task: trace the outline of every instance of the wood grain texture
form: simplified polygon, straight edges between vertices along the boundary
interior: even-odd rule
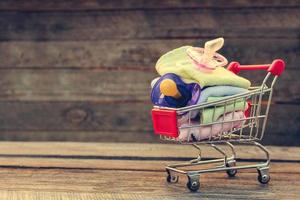
[[[190,159],[197,156],[198,151],[190,145],[169,144],[155,143],[157,144],[134,143],[105,143],[103,142],[99,143],[91,142],[87,143],[77,142],[0,142],[0,157],[7,159],[14,156],[18,157],[35,159],[40,158],[47,158],[66,159],[70,158],[79,159],[102,159],[106,160],[113,157],[116,160],[139,160],[160,161]],[[300,161],[300,147],[276,146],[266,146],[272,156],[272,160],[276,160],[276,162],[283,161],[293,161],[295,162]],[[264,159],[260,150],[252,145],[241,145],[237,144],[235,147],[238,159],[254,160],[255,159]],[[215,158],[220,157],[220,153],[208,145],[200,145],[202,152],[202,156],[205,158]],[[226,145],[220,144],[218,146],[230,153],[230,149]],[[15,160],[20,165],[22,162]]]
[[[127,102],[150,102],[150,83],[157,75],[156,73],[149,71],[126,69],[104,70],[100,68],[86,70],[78,69],[46,69],[42,70],[26,69],[17,69],[13,70],[9,69],[1,70],[0,77],[0,98],[1,100],[50,101],[93,101],[105,103],[111,103],[120,101]]]
[[[106,104],[94,102],[12,102],[5,101],[0,103],[0,120],[2,121],[0,138],[6,140],[32,140],[32,138],[41,141],[49,140],[94,141],[102,141],[111,142],[115,141],[122,142],[153,142],[158,141],[158,137],[154,135],[152,125],[150,113],[151,105],[142,103],[132,103]],[[263,143],[267,144],[286,145],[296,145],[300,143],[298,135],[300,129],[299,125],[299,106],[286,104],[273,104],[271,108]]]
[[[40,130],[55,131],[63,130],[68,131],[84,130],[97,131],[104,131],[120,132],[119,134],[124,131],[143,132],[151,130],[150,115],[151,105],[146,105],[141,103],[135,104],[130,103],[110,104],[106,104],[94,102],[24,102],[5,102],[0,106],[0,118],[3,123],[1,127],[1,131],[36,131]],[[6,112],[9,110],[13,110],[16,112]]]
[[[45,69],[41,70],[31,69],[4,69],[0,70],[0,101],[6,100],[17,101],[93,101],[105,103],[122,102],[150,102],[150,82],[159,75],[154,71],[154,66],[149,71],[139,68],[135,69],[125,68],[115,69],[107,69],[99,68],[83,70],[84,69]],[[300,100],[300,91],[297,89],[300,84],[299,76],[300,70],[291,69],[286,71],[279,79],[275,87],[273,102],[281,101],[282,102],[295,102]],[[240,74],[250,80],[253,86],[260,86],[267,72],[266,71],[256,72],[247,71]]]
[[[62,0],[41,1],[33,0],[24,1],[14,0],[0,1],[0,138],[7,140],[45,140],[157,142],[158,138],[153,135],[149,112],[151,108],[149,97],[149,83],[156,75],[154,68],[156,60],[164,53],[174,48],[186,45],[203,46],[204,42],[212,38],[221,36],[225,36],[225,46],[221,52],[230,60],[236,60],[243,64],[265,63],[277,58],[283,58],[287,64],[287,70],[279,80],[275,89],[273,103],[280,104],[272,106],[265,143],[300,145],[298,134],[299,130],[299,71],[300,56],[299,37],[300,0],[276,0],[272,1],[262,0],[236,0],[229,2],[224,0],[198,1],[167,0],[162,2],[157,0],[142,1],[134,0],[105,1],[101,0]],[[265,75],[258,73],[251,75],[244,73],[255,84]]]
[[[271,199],[278,198],[293,199],[299,195],[299,174],[289,175],[286,173],[277,173],[272,175],[272,181],[269,186],[265,187],[258,185],[256,178],[256,173],[241,173],[238,178],[229,181],[223,173],[202,175],[201,184],[201,192],[197,193],[190,193],[185,186],[186,178],[181,176],[178,184],[167,184],[165,181],[165,172],[124,171],[74,170],[60,170],[14,169],[2,170],[0,171],[2,178],[0,185],[2,191],[14,191],[18,194],[25,191],[31,197],[39,193],[49,196],[57,196],[69,194],[66,198],[72,199],[82,197],[89,199],[88,193],[100,199],[103,197],[119,197],[121,200],[123,195],[129,199],[142,199],[142,197],[153,199],[156,197],[164,199],[192,199],[199,199],[199,197],[215,199]]]
[[[124,142],[137,142],[135,143],[143,142],[150,143],[159,142],[159,137],[155,136],[153,132],[133,131],[127,132],[129,131],[119,131],[115,132],[114,130],[109,131],[103,130],[88,131],[78,128],[77,130],[73,131],[56,130],[30,131],[21,130],[19,131],[6,131],[2,130],[0,139],[3,141],[74,141],[81,142],[79,141],[88,142],[93,142],[97,141],[102,142],[117,142],[115,143]],[[283,145],[287,143],[285,142]]]
[[[226,38],[292,38],[296,39],[300,30],[300,24],[299,20],[300,16],[299,8],[286,8],[284,7],[272,8],[263,8],[265,9],[250,8],[244,9],[242,13],[240,8],[227,10],[225,9],[190,9],[186,8],[173,10],[150,10],[114,11],[96,12],[98,11],[86,12],[11,12],[0,12],[0,40],[39,40],[45,41],[53,40],[64,41],[85,40],[126,39],[170,39],[210,38],[222,36]]]
[[[180,175],[179,184],[166,184],[164,165],[173,161],[159,160],[150,160],[162,153],[166,155],[175,155],[175,149],[182,156],[186,157],[185,153],[191,154],[187,146],[177,145],[121,144],[117,146],[113,143],[49,143],[1,143],[0,145],[0,199],[90,199],[197,199],[201,198],[210,199],[272,199],[276,198],[293,199],[299,197],[299,186],[300,166],[298,162],[289,162],[290,160],[299,161],[299,148],[280,147],[269,147],[275,157],[283,159],[279,162],[272,162],[270,170],[272,179],[268,186],[258,185],[256,178],[257,174],[256,170],[240,170],[236,178],[229,180],[223,172],[216,173],[202,174],[200,179],[201,189],[198,193],[190,193],[185,186],[186,177]],[[253,159],[257,156],[254,149],[244,146],[240,156],[249,156]],[[60,155],[61,157],[52,158],[42,157],[44,155]],[[100,157],[105,155],[111,156],[110,160]],[[63,156],[78,155],[71,159]],[[90,159],[94,155],[98,155],[98,159]],[[204,151],[212,152],[205,146]],[[244,161],[239,164],[249,164]],[[284,158],[282,154],[288,155]],[[135,156],[140,156],[143,160]]]
[[[104,67],[134,67],[153,68],[158,58],[163,54],[175,48],[187,45],[203,46],[203,44],[206,40],[189,39],[185,40],[169,40],[126,40],[80,41],[69,41],[57,42],[53,41],[45,42],[0,42],[1,59],[0,68],[79,68]],[[244,64],[261,63],[271,62],[273,59],[280,58],[286,60],[288,69],[294,68],[298,68],[300,48],[298,39],[258,39],[230,39],[226,40],[225,46],[220,52],[230,60],[228,61],[237,60]]]
[[[0,160],[1,164],[0,167],[3,169],[15,168],[24,169],[39,169],[43,170],[52,169],[61,169],[72,170],[76,169],[85,171],[86,170],[93,170],[118,171],[136,171],[165,172],[165,166],[174,163],[186,162],[191,159],[183,159],[179,161],[169,160],[147,160],[147,158],[143,158],[139,160],[135,160],[135,158],[124,159],[120,159],[117,157],[111,157],[108,159],[104,159],[99,156],[98,158],[80,157],[81,158],[63,156],[54,158],[48,157],[15,156],[11,157],[2,157],[1,155]],[[271,163],[270,173],[284,173],[288,172],[291,174],[299,174],[300,170],[299,163],[295,162],[284,162],[276,163],[276,161]],[[262,160],[250,161],[239,161],[239,166],[246,165],[250,165],[256,163],[262,163]],[[245,171],[241,170],[240,169],[239,174],[244,174],[248,172],[255,174],[256,170],[249,170]],[[198,167],[198,169],[203,169],[209,167],[213,167],[213,165],[207,165],[204,167]],[[255,180],[256,176],[254,175],[252,179]],[[225,173],[221,175],[225,178]],[[211,158],[205,159],[207,160]]]

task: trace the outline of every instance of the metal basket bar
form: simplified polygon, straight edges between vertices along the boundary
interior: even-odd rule
[[[211,102],[207,102],[196,105],[189,106],[181,108],[175,108],[171,110],[175,110],[180,114],[186,112],[193,109],[200,109],[198,108],[213,106],[217,104],[224,104],[225,102],[232,101],[246,97],[249,97],[255,94],[260,94],[262,90],[261,88],[253,91],[251,91],[244,93],[233,95],[228,97],[224,97],[223,99]],[[263,88],[263,91],[264,93],[270,91],[272,90],[269,88]],[[167,109],[169,108],[166,108],[161,107],[159,108]]]
[[[199,122],[199,125],[188,125],[181,127],[178,128],[180,129],[186,129],[190,128],[199,127],[208,126],[216,124],[228,123],[238,121],[243,121],[259,118],[263,118],[267,116],[265,115],[261,115],[259,116],[252,117],[242,118],[244,119],[229,120],[218,122],[213,122],[205,124],[200,124]]]

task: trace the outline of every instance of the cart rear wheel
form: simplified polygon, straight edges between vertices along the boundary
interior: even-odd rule
[[[237,175],[237,170],[235,169],[229,169],[231,170],[227,170],[226,172],[229,177],[235,177],[236,173]]]
[[[199,190],[200,186],[199,178],[198,180],[192,179],[189,178],[187,183],[187,187],[191,192],[195,192]]]
[[[177,183],[179,179],[179,176],[172,176],[169,174],[168,174],[166,179],[168,183]]]
[[[236,173],[237,175],[237,170],[235,169],[229,169],[227,170],[226,171],[227,175],[230,177],[235,177]],[[234,160],[232,161],[231,161],[225,165],[227,166],[225,167],[232,167],[236,166],[236,161]]]

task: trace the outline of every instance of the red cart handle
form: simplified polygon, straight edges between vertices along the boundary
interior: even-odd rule
[[[271,73],[275,76],[280,76],[283,71],[284,71],[285,67],[285,63],[283,60],[279,59],[275,59],[271,64],[267,64],[251,65],[241,65],[237,62],[232,62],[228,65],[227,69],[231,71],[236,74],[237,74],[241,71],[239,70],[266,70]]]

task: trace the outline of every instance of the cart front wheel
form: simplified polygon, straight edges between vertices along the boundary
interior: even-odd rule
[[[258,176],[258,181],[262,184],[268,184],[268,183],[270,180],[270,175],[266,174],[261,175],[260,173]]]
[[[199,190],[200,186],[200,184],[199,180],[193,180],[189,179],[187,183],[187,187],[191,192],[195,192]]]
[[[269,168],[267,167],[265,168],[260,168],[256,169],[258,170],[258,181],[262,184],[266,184],[270,181]]]

